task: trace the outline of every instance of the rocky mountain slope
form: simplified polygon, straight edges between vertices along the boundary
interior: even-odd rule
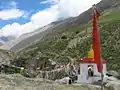
[[[79,16],[74,18],[70,18],[62,21],[56,22],[37,30],[38,31],[34,32],[21,36],[17,41],[9,42],[8,45],[3,46],[2,48],[7,49],[13,51],[19,51],[14,58],[15,62],[19,62],[19,65],[23,63],[22,61],[29,61],[26,63],[27,62],[23,62],[27,65],[28,63],[32,65],[36,60],[36,62],[34,66],[36,66],[46,60],[50,61],[54,61],[58,64],[66,65],[71,59],[71,58],[75,60],[75,64],[80,58],[86,57],[90,48],[90,46],[92,39],[91,34],[92,30],[91,17],[91,9],[90,9]],[[120,63],[119,62],[120,58],[119,54],[120,54],[119,48],[120,50],[120,7],[120,1],[118,0],[103,0],[97,5],[98,9],[102,12],[99,21],[99,30],[101,45],[101,53],[102,58],[108,61],[108,69],[116,70],[116,71],[120,73],[120,66],[119,68]],[[33,90],[33,88],[36,90],[66,90],[79,90],[77,89],[86,90],[97,90],[99,89],[94,87],[96,86],[89,87],[88,85],[59,85],[52,81],[47,80],[38,78],[26,78],[18,74],[10,75],[2,75],[1,73],[0,78],[0,88],[4,90],[5,89],[14,90],[12,89],[19,90],[27,89],[29,90]],[[13,53],[8,51],[0,50],[0,60],[3,64],[4,61],[9,63],[10,59],[13,59]],[[111,81],[105,85],[109,88],[105,90],[107,90],[111,89],[112,90],[119,90],[119,81]],[[47,30],[43,32],[39,30]]]
[[[0,46],[1,46],[10,41],[15,39],[15,37],[13,36],[1,36],[0,39]]]
[[[47,33],[42,40],[37,42],[37,43],[30,46],[18,53],[20,57],[25,57],[29,59],[31,59],[33,58],[37,60],[37,57],[46,57],[58,63],[63,64],[68,64],[66,63],[70,61],[70,58],[72,58],[76,60],[79,60],[80,58],[87,57],[87,54],[89,50],[92,38],[91,36],[92,28],[92,24],[90,20],[90,18],[85,21],[82,22],[83,18],[87,18],[91,15],[92,11],[90,14],[91,9],[90,9],[79,16],[74,18],[69,18],[69,19],[58,22],[55,27],[51,29],[51,32]],[[118,70],[116,71],[120,72],[120,66],[119,68],[120,62],[119,64],[120,55],[119,57],[120,51],[119,52],[120,46],[120,39],[119,41],[120,35],[120,15],[119,11],[120,11],[119,7],[120,5],[120,1],[118,0],[103,0],[96,6],[98,7],[99,5],[99,10],[101,10],[102,11],[101,16],[99,22],[99,30],[100,34],[101,48],[102,58],[108,61],[108,69]],[[19,46],[16,50],[16,48],[18,45],[10,49],[14,51],[18,50]],[[49,30],[50,29],[46,30],[49,31]]]
[[[45,30],[49,28],[50,29],[55,25],[51,24],[49,25],[48,25],[44,27],[34,31],[35,32],[28,33],[23,35],[18,38],[16,38],[16,39],[9,42],[8,42],[2,46],[0,48],[5,50],[18,51],[30,45],[31,44],[36,42],[37,41],[41,40],[41,38],[43,38],[43,35],[48,32],[44,32],[47,31]],[[15,49],[12,49],[13,48]]]
[[[58,34],[63,32],[64,31],[68,30],[73,27],[77,27],[81,24],[86,23],[90,20],[91,20],[91,9],[92,11],[91,7],[90,9],[86,11],[79,16],[74,18],[71,18],[64,20],[53,23],[42,28],[38,29],[34,32],[32,32],[28,34],[26,34],[11,42],[5,44],[4,46],[0,47],[1,49],[5,49],[13,51],[19,51],[35,43],[44,38],[46,38],[47,35],[48,37],[48,33],[50,38],[50,33],[52,37],[54,35],[58,35]],[[97,6],[100,12],[102,12],[106,10],[111,8],[118,7],[120,3],[119,4],[119,0],[103,0],[98,4],[97,5]]]
[[[22,36],[15,41],[12,42],[2,47],[2,48],[7,49],[13,51],[21,51],[17,53],[17,57],[21,57],[19,58],[16,58],[16,62],[17,60],[21,60],[20,58],[27,60],[33,60],[37,62],[39,60],[37,59],[43,60],[43,58],[49,60],[55,61],[56,63],[63,64],[68,64],[66,63],[70,61],[70,58],[72,58],[76,60],[79,60],[80,58],[87,57],[87,54],[89,50],[92,38],[91,36],[92,28],[92,24],[90,20],[93,18],[91,16],[92,12],[90,8],[88,11],[86,11],[79,16],[74,18],[68,18],[68,19],[56,22],[53,22],[53,23],[35,31],[35,32],[30,33]],[[101,17],[99,21],[99,30],[100,34],[101,46],[102,58],[108,61],[108,69],[110,69],[117,70],[119,73],[120,71],[120,66],[119,68],[120,63],[118,63],[120,58],[119,54],[120,54],[119,50],[120,48],[120,39],[119,41],[120,35],[120,12],[119,14],[120,8],[120,1],[118,0],[102,0],[101,2],[97,4],[97,8],[100,12],[101,10]],[[40,62],[36,64],[40,64],[42,62]]]

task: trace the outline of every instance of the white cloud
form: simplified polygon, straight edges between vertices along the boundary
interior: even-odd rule
[[[17,23],[9,24],[3,27],[0,31],[0,36],[12,36],[10,35],[18,37],[23,34],[28,33],[35,29],[34,23],[33,25],[32,22],[29,22],[25,24],[20,25],[22,24]]]
[[[21,17],[24,13],[25,12],[18,9],[9,9],[11,10],[7,9],[9,10],[4,10],[0,11],[0,20],[6,20],[13,19]]]
[[[24,15],[22,17],[25,19],[29,19],[31,14],[31,12],[24,12]]]
[[[41,1],[40,4],[45,4],[50,2],[47,0],[45,1]]]
[[[12,1],[7,5],[11,8],[17,8],[18,3],[14,1]]]
[[[51,7],[50,9],[46,9],[42,11],[37,12],[37,13],[32,15],[31,20],[35,25],[37,27],[41,27],[46,25],[52,22],[57,20],[57,16],[58,12],[57,12],[55,7]]]
[[[102,0],[48,0],[41,2],[41,4],[44,3],[42,4],[47,3],[51,3],[49,2],[53,3],[57,3],[55,4],[51,7],[48,9],[46,9],[42,11],[40,11],[32,16],[32,21],[37,22],[36,24],[39,24],[37,25],[42,26],[49,23],[50,22],[60,19],[64,19],[65,18],[78,16],[78,15],[91,7],[92,5],[97,3],[101,1]],[[44,22],[46,24],[43,24]],[[42,21],[43,23],[41,23]],[[33,18],[34,17],[36,18]]]
[[[81,13],[88,9],[94,4],[98,3],[98,2],[102,0],[60,0],[60,2],[58,4],[58,9],[59,13],[58,14],[58,18],[64,18],[77,16]]]
[[[28,12],[22,11],[24,10],[17,9],[17,7],[18,3],[14,1],[13,1],[6,3],[2,3],[0,7],[1,11],[0,9],[0,20],[7,20],[19,18],[19,17],[28,18],[30,13]]]
[[[21,25],[17,23],[12,23],[14,24],[4,26],[0,31],[4,31],[1,33],[5,36],[12,35],[19,36],[23,34],[24,33],[28,33],[36,29],[37,28],[41,27],[50,23],[59,19],[60,18],[64,18],[77,16],[78,15],[89,8],[94,4],[99,2],[100,1],[102,0],[48,0],[45,2],[43,3],[48,3],[48,1],[51,2],[51,1],[56,3],[54,4],[49,8],[42,11],[40,11],[36,13],[31,16],[31,21],[25,24]],[[0,11],[0,19],[5,20],[12,18],[16,18],[22,16],[24,12],[18,12],[21,10],[15,9],[18,11],[13,10],[13,11],[10,12],[13,12],[14,11],[14,15],[13,13],[10,13],[2,11],[2,14]]]
[[[23,34],[31,32],[36,29],[40,27],[44,26],[56,20],[57,12],[55,14],[55,7],[50,7],[53,9],[48,9],[41,11],[37,12],[37,13],[32,15],[31,20],[31,21],[25,24],[21,25],[18,23],[9,24],[5,26],[0,30],[1,32],[0,31],[1,36],[8,36],[12,35],[18,37]]]
[[[44,0],[46,1],[41,1],[40,4],[46,4],[47,3],[56,4],[61,0]]]
[[[21,32],[20,30],[21,34],[20,32],[19,36],[23,34],[31,32],[36,29],[35,24],[31,23],[33,22],[28,22],[28,23],[21,25]]]
[[[12,23],[14,24],[9,24],[5,26],[0,30],[1,32],[0,31],[1,35],[2,36],[11,36],[9,35],[17,36],[19,33],[18,32],[21,27],[21,25],[17,23]]]
[[[12,9],[15,8],[13,9],[17,8],[18,3],[14,1],[12,1],[8,2],[10,1],[1,3],[0,8],[1,9]]]

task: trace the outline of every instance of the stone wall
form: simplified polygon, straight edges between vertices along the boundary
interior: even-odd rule
[[[66,74],[65,69],[66,68],[61,68],[59,69],[48,71],[39,71],[37,77],[42,78],[53,80],[60,79],[68,75]]]

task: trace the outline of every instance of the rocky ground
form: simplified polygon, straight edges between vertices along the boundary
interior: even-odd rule
[[[67,85],[60,85],[56,83],[53,81],[43,79],[39,78],[32,78],[34,79],[30,78],[26,78],[21,75],[17,74],[6,75],[2,74],[0,76],[0,90],[98,90],[98,87],[89,86],[88,88],[88,85],[82,85],[78,84],[77,86],[77,84]]]
[[[19,74],[11,74],[7,75],[3,74],[0,74],[0,90],[100,90],[100,86],[94,85],[82,84],[78,84],[76,83],[68,85],[66,84],[59,84],[54,82],[54,81],[41,78],[27,78]],[[105,89],[103,90],[120,90],[120,81],[111,77],[112,78],[108,78],[105,85]]]

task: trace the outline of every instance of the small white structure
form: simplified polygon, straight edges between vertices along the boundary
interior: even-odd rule
[[[77,82],[80,83],[87,83],[92,84],[90,83],[97,82],[99,80],[101,80],[101,73],[98,72],[96,63],[94,61],[92,58],[82,58],[80,61],[80,74],[78,74],[78,78]],[[108,63],[104,60],[102,60],[103,66],[103,75],[106,76],[107,71],[106,67],[106,63]],[[91,66],[93,73],[91,77],[88,72],[89,72],[88,69],[90,65]]]

